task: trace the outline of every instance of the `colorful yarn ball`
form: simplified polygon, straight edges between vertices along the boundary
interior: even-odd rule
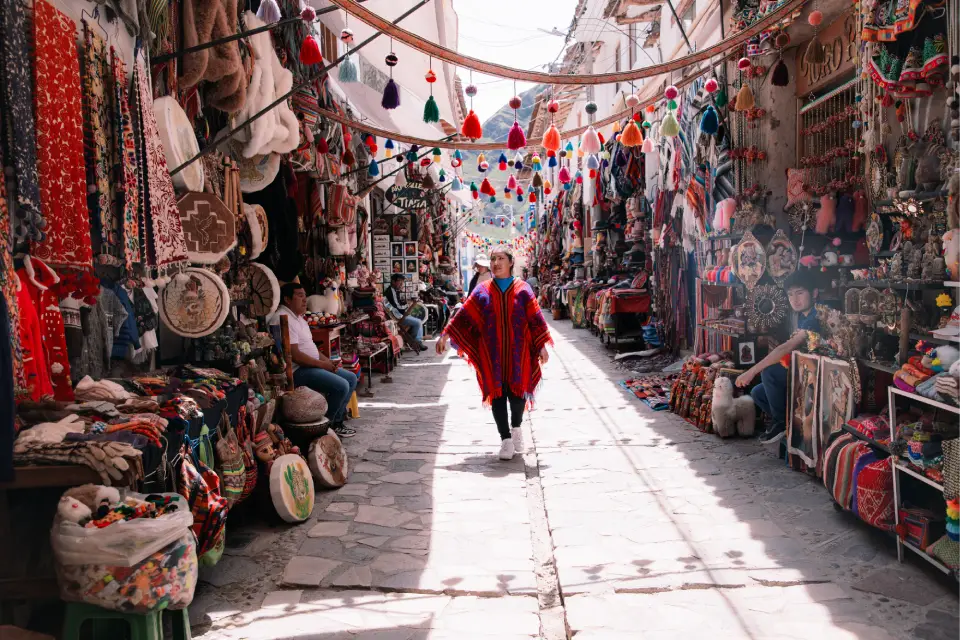
[[[708,93],[713,94],[719,89],[719,85],[718,81],[714,78],[709,78],[706,82],[704,86],[704,90]]]
[[[558,112],[560,106],[558,100],[552,100],[548,103],[547,108],[548,112],[553,114]]]
[[[592,115],[596,113],[598,109],[598,105],[592,101],[588,101],[585,106],[584,109],[587,114]]]
[[[511,109],[516,110],[520,109],[522,105],[522,99],[518,96],[513,96],[509,101],[509,105]]]
[[[397,55],[391,51],[385,58],[385,62],[387,66],[392,67],[396,66],[399,60]]]
[[[737,64],[739,70],[744,71],[750,69],[752,65],[749,59],[745,57],[740,58]]]
[[[353,43],[354,39],[354,34],[352,30],[348,28],[341,29],[340,37],[341,41],[348,44]]]
[[[465,94],[469,97],[473,97],[477,95],[478,90],[476,85],[470,84],[465,89]]]
[[[808,18],[808,22],[810,25],[815,27],[821,25],[823,20],[823,16],[822,12],[818,10],[814,10],[809,14]]]
[[[676,86],[670,84],[665,90],[664,96],[668,100],[675,100],[679,95],[679,91]]]

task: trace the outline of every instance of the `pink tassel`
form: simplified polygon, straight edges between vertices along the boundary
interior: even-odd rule
[[[836,196],[828,194],[821,197],[821,207],[817,214],[815,226],[815,232],[822,235],[826,234],[835,228],[837,200]]]
[[[507,145],[510,150],[517,150],[526,146],[526,137],[524,132],[516,120],[509,131],[508,136]]]

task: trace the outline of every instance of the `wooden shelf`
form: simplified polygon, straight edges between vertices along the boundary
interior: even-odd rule
[[[899,471],[901,471],[923,482],[936,489],[942,493],[944,490],[944,486],[931,479],[923,474],[904,464],[901,464],[899,460],[894,463],[894,467]]]
[[[895,374],[900,368],[895,364],[890,364],[879,362],[875,362],[863,357],[857,357],[858,362],[869,368],[891,374]]]
[[[840,285],[841,288],[863,288],[872,287],[881,290],[885,289],[904,290],[936,290],[948,288],[947,283],[937,282],[894,282],[883,280],[852,280]]]
[[[99,475],[91,468],[83,465],[33,465],[29,466],[14,467],[15,476],[12,482],[0,482],[0,490],[9,490],[51,487],[68,487],[77,486],[89,483],[100,484],[101,480]]]
[[[944,565],[938,560],[912,544],[902,539],[899,539],[899,543],[905,548],[909,549],[927,561],[945,574],[952,575],[956,578],[958,578],[958,574],[945,565]]]
[[[933,400],[917,394],[905,391],[896,387],[891,387],[890,390],[893,394],[901,396],[945,410],[949,411],[960,416],[960,407]]]

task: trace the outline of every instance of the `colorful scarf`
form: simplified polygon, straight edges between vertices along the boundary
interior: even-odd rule
[[[142,58],[138,56],[135,65],[135,89],[141,127],[140,135],[141,183],[145,193],[140,198],[144,208],[143,225],[147,249],[146,264],[151,275],[159,275],[178,270],[187,263],[187,252],[172,181],[166,161],[153,108],[153,99],[149,79]]]
[[[137,152],[130,108],[126,69],[122,58],[111,46],[111,63],[113,82],[113,123],[114,149],[117,166],[118,181],[116,185],[117,212],[121,219],[124,262],[128,273],[132,273],[134,264],[142,262],[140,243],[140,212],[141,208],[138,175]]]
[[[87,199],[92,227],[99,234],[99,250],[101,254],[116,255],[119,245],[119,229],[115,213],[111,205],[110,190],[111,151],[109,145],[109,130],[110,126],[105,83],[109,76],[105,40],[93,30],[87,21],[83,19],[84,47],[82,58],[84,121],[84,140],[87,175]]]
[[[8,148],[16,179],[14,235],[16,247],[26,242],[39,242],[43,237],[44,220],[41,214],[41,203],[39,181],[37,170],[36,127],[33,110],[34,98],[31,73],[30,46],[28,39],[27,13],[19,0],[3,0],[0,4],[0,85],[4,90],[0,100],[0,110],[6,117],[5,125],[8,137]]]
[[[44,0],[37,0],[34,9],[37,165],[39,172],[42,209],[48,224],[45,239],[34,243],[32,254],[54,267],[92,268],[92,254],[86,196],[86,175],[84,163],[83,127],[80,70],[76,49],[76,27],[72,19]]]
[[[505,292],[501,292],[495,281],[491,280],[478,284],[460,311],[451,320],[444,333],[449,336],[453,345],[476,370],[485,405],[508,392],[531,402],[542,377],[538,353],[548,344],[552,344],[549,330],[531,287],[517,278]]]

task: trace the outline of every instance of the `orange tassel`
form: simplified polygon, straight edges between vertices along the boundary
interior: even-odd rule
[[[620,141],[624,146],[631,147],[638,146],[643,143],[643,137],[642,133],[634,120],[631,119],[623,130],[620,136]]]
[[[553,123],[545,132],[543,136],[542,145],[547,151],[558,151],[561,145],[560,133]]]

